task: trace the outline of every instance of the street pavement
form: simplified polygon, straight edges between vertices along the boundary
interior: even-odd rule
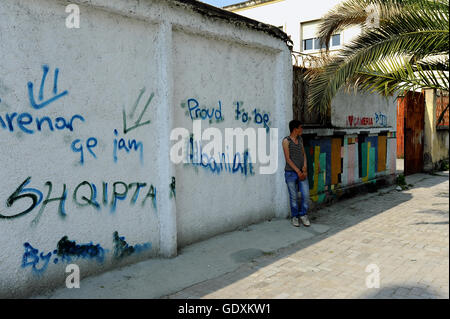
[[[152,259],[99,275],[82,279],[80,289],[61,288],[34,298],[160,298],[181,299],[204,298],[208,299],[287,298],[361,298],[408,299],[449,298],[449,189],[448,172],[441,172],[436,175],[417,174],[406,177],[407,183],[413,185],[409,190],[398,191],[393,186],[338,202],[328,207],[310,213],[311,227],[293,227],[288,219],[278,219],[251,226],[185,247],[173,259]]]

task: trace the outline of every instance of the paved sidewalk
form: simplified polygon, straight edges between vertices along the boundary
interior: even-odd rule
[[[436,176],[420,174],[407,177],[407,182],[415,185],[412,189],[399,192],[392,187],[340,202],[310,215],[313,225],[309,228],[291,226],[288,219],[274,220],[222,235],[183,248],[175,259],[153,259],[82,280],[80,289],[60,289],[34,298],[270,298],[449,298],[449,195],[448,172]],[[369,264],[375,264],[380,270],[380,288],[367,289],[365,279],[371,274],[364,271]]]
[[[169,298],[327,298],[393,298],[398,299],[449,298],[449,192],[448,171],[437,176],[418,174],[406,177],[407,183],[415,185],[412,189],[400,192],[383,190],[341,202],[316,213],[314,222],[329,225],[331,231],[281,251],[273,256],[267,256],[242,266],[236,271],[191,287],[166,297]],[[380,270],[380,288],[367,289],[366,278],[372,273],[366,272],[366,267],[374,263]]]

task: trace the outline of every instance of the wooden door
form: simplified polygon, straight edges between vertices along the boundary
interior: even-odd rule
[[[424,136],[424,123],[425,101],[425,97],[423,93],[412,92],[408,92],[404,98],[405,107],[404,120],[404,174],[409,175],[422,172],[423,168]]]

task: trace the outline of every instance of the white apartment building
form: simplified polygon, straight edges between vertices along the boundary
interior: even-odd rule
[[[317,30],[323,16],[331,9],[343,0],[251,0],[227,6],[226,5],[223,9],[272,25],[277,26],[290,36],[293,43],[293,51],[304,54],[315,55],[319,54],[324,45],[321,46],[317,38]],[[352,40],[360,31],[360,27],[350,27],[332,36],[329,46],[330,52],[334,52],[340,49],[342,45]]]

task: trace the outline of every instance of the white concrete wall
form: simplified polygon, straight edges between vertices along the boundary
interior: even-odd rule
[[[389,131],[396,131],[396,113],[397,103],[395,97],[384,97],[375,93],[375,94],[342,90],[332,99],[331,114],[331,122],[333,127],[344,128],[389,129]]]
[[[194,102],[187,103],[189,99],[195,99],[202,109],[206,109],[210,112],[220,109],[223,120],[217,123],[214,119],[211,123],[209,118],[201,120],[202,132],[210,127],[220,128],[224,133],[226,128],[264,128],[263,124],[255,123],[254,109],[260,114],[268,114],[269,127],[276,127],[279,115],[283,113],[277,111],[277,91],[280,87],[274,79],[279,73],[276,52],[244,46],[224,40],[212,39],[177,31],[174,34],[174,71],[176,75],[174,94],[175,116],[175,127],[188,127],[192,133],[194,110],[188,111],[188,106],[194,107]],[[178,165],[176,169],[177,183],[177,225],[180,245],[184,245],[208,236],[271,217],[277,209],[278,202],[273,187],[273,176],[259,174],[259,166],[256,162],[253,166],[254,176],[251,175],[249,166],[242,171],[229,172],[225,168],[219,171],[206,167],[189,164]],[[237,102],[241,103],[238,110],[248,112],[251,119],[244,124],[242,117],[236,119]],[[232,157],[238,152],[225,149],[225,135],[221,139],[224,153]],[[288,77],[279,78],[283,87]],[[209,51],[207,56],[198,53]],[[278,164],[283,167],[284,161]],[[280,130],[280,134],[288,134]]]
[[[255,164],[255,175],[229,174],[212,174],[204,169],[183,164],[175,165],[170,161],[170,133],[174,127],[184,127],[192,132],[192,121],[180,106],[186,99],[195,98],[203,105],[214,106],[222,100],[224,121],[220,123],[201,123],[213,127],[245,127],[234,119],[233,102],[243,101],[246,108],[270,113],[271,128],[278,128],[280,139],[288,133],[287,122],[292,118],[290,53],[284,41],[255,30],[198,14],[187,5],[169,1],[111,1],[103,0],[77,1],[81,10],[80,29],[67,29],[65,25],[67,1],[46,1],[7,0],[0,3],[0,169],[0,297],[25,295],[50,286],[64,285],[66,264],[79,264],[82,276],[153,256],[174,256],[177,250],[177,242],[182,245],[266,218],[288,215],[287,197],[281,169],[270,175],[260,175]],[[64,128],[63,118],[68,122],[74,115],[73,129]],[[40,89],[44,70],[48,68],[41,96]],[[283,165],[281,148],[278,144],[279,166]],[[170,184],[176,180],[176,197]],[[152,199],[150,187],[156,190],[156,198]],[[46,199],[65,197],[45,204]],[[79,246],[70,248],[68,240]],[[134,142],[138,150],[129,149]],[[79,149],[83,145],[83,161]],[[248,127],[260,127],[255,122]],[[36,121],[42,122],[40,131]],[[119,238],[112,236],[117,230]]]

